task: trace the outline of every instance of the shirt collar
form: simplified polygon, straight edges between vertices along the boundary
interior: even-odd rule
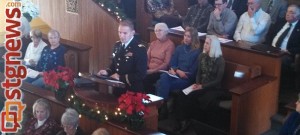
[[[298,22],[300,20],[298,20],[296,21],[290,24],[292,24],[292,26],[295,26]]]
[[[133,35],[130,40],[126,43],[121,43],[125,45],[124,49],[125,48],[126,48],[133,39],[134,37]]]

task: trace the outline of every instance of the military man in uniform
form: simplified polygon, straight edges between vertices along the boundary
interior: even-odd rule
[[[109,76],[114,79],[119,80],[125,83],[126,85],[125,89],[116,89],[114,90],[114,94],[118,96],[128,90],[136,92],[143,92],[143,85],[142,81],[146,75],[147,67],[147,56],[146,49],[144,45],[138,43],[138,42],[134,37],[135,32],[134,27],[132,22],[128,20],[125,20],[119,23],[118,33],[120,40],[115,44],[112,56],[113,56],[112,62],[109,68],[105,70],[100,70],[97,75],[105,75]]]

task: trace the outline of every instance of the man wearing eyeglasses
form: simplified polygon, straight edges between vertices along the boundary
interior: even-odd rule
[[[248,42],[254,44],[256,44],[264,42],[267,32],[271,23],[270,15],[265,12],[261,9],[261,0],[248,0],[248,11],[243,14],[239,20],[238,24],[235,31],[234,37],[235,41],[240,42]]]
[[[215,35],[222,38],[232,38],[237,21],[237,17],[235,13],[231,10],[227,8],[227,0],[215,0],[215,10],[210,14],[210,18],[207,30],[207,34],[214,35]]]

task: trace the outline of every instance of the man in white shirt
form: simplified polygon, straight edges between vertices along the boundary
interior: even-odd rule
[[[264,42],[265,38],[265,36],[268,30],[271,23],[270,15],[263,11],[260,6],[261,0],[248,0],[248,11],[243,14],[239,20],[234,36],[234,38],[237,42],[244,41],[249,42],[253,44],[256,44]]]

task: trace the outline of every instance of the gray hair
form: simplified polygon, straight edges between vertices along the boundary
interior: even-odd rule
[[[108,131],[104,128],[99,128],[93,132],[92,135],[110,135]]]
[[[62,115],[61,119],[61,123],[65,125],[75,126],[73,127],[75,127],[79,125],[79,115],[77,111],[71,108],[67,108],[63,115]]]
[[[30,36],[32,36],[36,37],[40,39],[42,38],[42,32],[38,29],[33,29],[32,31],[31,29]]]
[[[292,4],[287,7],[295,7],[296,11],[297,20],[298,19],[300,19],[300,7],[299,6],[295,4]]]
[[[36,119],[36,110],[37,106],[41,106],[45,108],[43,109],[46,109],[46,118],[48,119],[50,115],[51,108],[50,103],[45,99],[41,98],[37,100],[36,100],[34,104],[33,105],[33,114]]]
[[[155,26],[154,31],[156,29],[160,29],[164,31],[166,35],[167,33],[168,35],[169,29],[166,23],[157,23]]]
[[[60,37],[60,33],[56,30],[52,29],[48,32],[48,36],[50,34],[54,34],[58,36],[59,39]]]
[[[209,38],[211,41],[210,45],[210,49],[209,56],[214,58],[218,58],[218,57],[222,56],[222,52],[219,39],[214,35],[207,35],[206,38]]]

